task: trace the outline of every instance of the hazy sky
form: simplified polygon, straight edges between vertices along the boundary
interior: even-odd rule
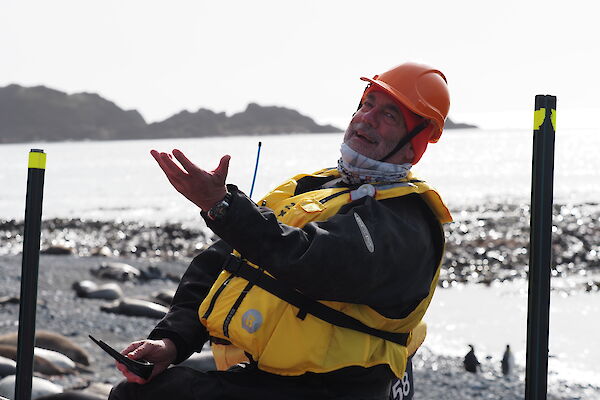
[[[0,86],[16,83],[28,86],[40,84],[71,93],[85,91],[98,93],[125,109],[137,109],[148,122],[158,121],[184,109],[195,111],[201,107],[231,113],[243,110],[248,102],[292,107],[324,123],[335,123],[342,128],[353,111],[365,84],[357,78],[380,73],[401,62],[412,60],[428,63],[442,70],[448,78],[452,99],[450,115],[454,120],[478,123],[484,127],[531,127],[534,94],[558,95],[558,127],[589,127],[590,115],[600,113],[600,60],[598,22],[600,7],[598,1],[445,1],[309,0],[298,1],[228,0],[224,1],[80,0],[0,0]]]

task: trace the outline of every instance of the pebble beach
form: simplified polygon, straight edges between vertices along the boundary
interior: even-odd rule
[[[155,324],[157,319],[108,313],[100,309],[108,300],[80,298],[71,287],[75,281],[93,280],[99,283],[110,282],[92,275],[92,271],[106,261],[127,263],[143,272],[138,278],[118,283],[127,297],[146,298],[158,290],[175,289],[192,256],[213,240],[211,232],[202,227],[195,229],[184,228],[178,224],[157,224],[69,219],[52,219],[43,222],[36,327],[64,334],[88,351],[92,357],[91,372],[48,377],[66,389],[85,386],[91,382],[105,382],[112,385],[122,379],[111,360],[86,337],[90,333],[120,349],[133,340],[145,337]],[[439,282],[439,290],[445,290],[457,284],[489,285],[494,282],[526,279],[528,259],[529,225],[529,207],[521,204],[487,204],[454,212],[455,221],[446,227],[447,240],[446,257]],[[511,376],[505,377],[496,362],[481,357],[482,369],[477,375],[464,371],[461,358],[432,353],[426,342],[414,357],[415,399],[522,399],[524,395],[524,370],[517,368]],[[553,226],[553,276],[569,278],[559,290],[566,292],[594,292],[600,289],[600,205],[592,203],[555,205]],[[8,299],[19,297],[23,224],[19,221],[0,219],[0,298],[7,300],[0,305],[0,335],[18,330],[19,304]],[[600,388],[590,385],[553,380],[549,387],[548,399],[600,399]]]

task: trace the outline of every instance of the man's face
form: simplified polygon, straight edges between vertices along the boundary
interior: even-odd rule
[[[380,160],[390,152],[407,133],[403,116],[392,97],[383,92],[373,90],[366,96],[361,107],[354,115],[344,135],[344,143],[357,152],[371,159]],[[409,143],[384,162],[399,164],[410,162],[413,158],[412,146]]]

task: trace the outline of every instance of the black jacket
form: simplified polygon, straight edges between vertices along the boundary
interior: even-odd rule
[[[195,257],[182,278],[168,313],[148,336],[152,339],[169,338],[176,344],[178,354],[176,362],[181,362],[195,351],[199,351],[208,339],[208,333],[197,317],[198,307],[208,293],[229,253],[235,248],[248,260],[263,267],[274,276],[315,299],[365,304],[390,318],[404,318],[427,295],[441,255],[440,226],[431,210],[418,194],[378,201],[368,196],[344,206],[338,214],[325,221],[310,223],[301,228],[280,224],[270,209],[258,206],[232,185],[227,185],[233,199],[226,215],[218,221],[212,221],[205,216],[206,223],[221,239]],[[331,179],[310,177],[299,181],[295,194],[317,189]],[[375,251],[369,253],[353,214],[359,214],[371,234]]]

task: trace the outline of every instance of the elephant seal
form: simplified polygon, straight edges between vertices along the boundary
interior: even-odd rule
[[[62,386],[53,383],[47,380],[33,376],[32,381],[31,399],[37,399],[49,395],[63,392]],[[15,391],[16,375],[10,375],[0,380],[0,395],[11,399],[14,397]]]
[[[217,370],[214,358],[211,350],[209,349],[207,350],[203,350],[199,353],[194,353],[187,359],[176,365],[179,366],[185,366],[201,372],[212,371]]]
[[[0,305],[9,304],[19,304],[20,302],[20,298],[17,296],[1,296],[0,299]]]
[[[110,279],[121,281],[129,281],[137,279],[141,276],[141,272],[136,268],[130,265],[124,263],[114,262],[104,262],[96,269],[91,270],[91,274],[99,278]]]
[[[115,283],[108,283],[99,285],[92,281],[88,280],[82,280],[84,281],[74,282],[72,286],[78,297],[85,298],[99,299],[114,300],[122,297],[123,293],[120,287]]]
[[[110,304],[100,307],[101,310],[107,312],[121,314],[131,316],[140,316],[160,319],[163,318],[168,311],[167,307],[145,300],[130,298],[123,298],[125,299],[118,300]]]
[[[46,375],[62,375],[72,373],[75,371],[73,370],[69,370],[61,367],[55,364],[51,361],[44,358],[35,353],[34,349],[33,371]],[[2,344],[0,347],[0,356],[8,358],[16,361],[17,357],[17,345],[8,345]]]
[[[37,400],[106,400],[108,396],[104,396],[97,394],[90,393],[82,391],[74,390],[71,390],[56,394],[54,394],[37,398]]]
[[[164,289],[153,293],[152,296],[153,301],[164,306],[169,307],[172,301],[175,294],[175,290],[171,289]]]
[[[84,349],[67,337],[60,334],[44,330],[40,330],[35,332],[35,346],[46,349],[55,351],[65,355],[75,362],[89,367],[90,356]],[[14,332],[0,336],[0,344],[8,344],[17,345],[18,336],[18,332]]]
[[[74,254],[74,249],[73,248],[66,245],[52,245],[40,251],[40,254],[51,255],[70,255]]]
[[[94,382],[92,382],[86,387],[82,389],[82,391],[90,394],[94,394],[102,396],[103,399],[107,399],[113,387],[113,385],[108,383]]]
[[[77,370],[76,363],[65,355],[61,353],[51,350],[35,347],[34,350],[34,355],[45,359],[51,362],[55,365],[67,371],[70,370]]]
[[[10,375],[12,375],[16,374],[16,363],[15,361],[11,359],[6,357],[0,356],[0,378]]]
[[[91,249],[90,254],[92,256],[105,257],[109,257],[113,255],[113,251],[107,246],[103,246],[103,247]]]
[[[104,383],[90,383],[87,387],[83,386],[73,387],[61,393],[53,394],[41,397],[36,400],[106,400],[109,396],[112,386],[112,385]]]

